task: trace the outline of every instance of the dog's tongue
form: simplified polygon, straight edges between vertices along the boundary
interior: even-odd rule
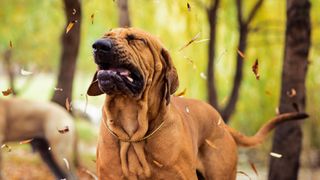
[[[113,72],[118,73],[123,76],[129,76],[130,75],[130,71],[124,68],[111,68],[109,69],[108,70],[108,71],[112,71]]]

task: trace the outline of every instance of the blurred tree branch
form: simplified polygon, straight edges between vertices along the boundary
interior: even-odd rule
[[[118,21],[119,23],[118,22],[119,27],[129,27],[131,26],[131,22],[130,17],[128,0],[119,0],[117,1],[119,17]]]

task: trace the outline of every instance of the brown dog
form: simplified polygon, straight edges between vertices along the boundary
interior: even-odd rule
[[[249,137],[243,135],[225,125],[219,113],[208,104],[197,100],[175,97],[171,97],[178,87],[178,75],[168,52],[156,38],[149,34],[134,28],[121,28],[110,31],[93,44],[95,62],[99,67],[88,90],[88,94],[93,96],[107,94],[103,108],[103,118],[101,124],[97,153],[97,172],[100,179],[196,179],[202,177],[209,179],[235,179],[237,162],[237,145],[252,146],[261,143],[269,131],[284,120],[303,118],[306,114],[288,114],[280,115],[263,126],[256,135]]]
[[[47,102],[41,102],[16,98],[9,99],[0,99],[0,144],[8,142],[17,142],[32,139],[30,143],[34,150],[39,152],[41,157],[48,166],[57,179],[62,179],[66,178],[71,179],[76,179],[74,171],[77,162],[76,151],[76,137],[75,126],[72,118],[69,113],[61,107],[53,103]],[[0,180],[1,178],[1,167],[0,169]],[[0,164],[1,162],[1,153],[0,155]],[[70,167],[68,168],[66,164]]]

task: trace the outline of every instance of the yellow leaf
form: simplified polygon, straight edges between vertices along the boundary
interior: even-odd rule
[[[66,34],[72,29],[75,23],[77,23],[77,20],[73,20],[75,21],[71,21],[68,25],[66,29]]]

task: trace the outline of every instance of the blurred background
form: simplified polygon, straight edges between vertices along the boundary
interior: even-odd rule
[[[13,96],[29,99],[48,101],[52,100],[64,106],[66,97],[71,101],[78,133],[80,158],[84,168],[95,173],[95,153],[101,107],[103,103],[104,97],[87,97],[86,92],[96,67],[93,61],[91,45],[107,31],[118,26],[131,26],[143,29],[159,37],[170,52],[178,72],[180,80],[179,92],[183,92],[184,96],[203,100],[215,105],[223,112],[230,104],[230,99],[234,85],[234,75],[237,68],[242,68],[242,78],[239,82],[240,86],[233,89],[239,94],[233,108],[227,113],[223,114],[229,125],[247,135],[253,135],[264,122],[276,115],[279,105],[281,93],[281,76],[284,59],[287,1],[269,0],[248,0],[244,1],[232,0],[126,0],[68,0],[48,0],[44,1],[32,0],[1,0],[0,5],[0,91],[7,91],[10,87],[13,91],[7,96],[1,95],[0,99],[9,99]],[[315,179],[320,177],[319,169],[320,163],[320,117],[319,113],[320,103],[319,91],[320,87],[320,18],[319,13],[320,1],[310,0],[311,44],[308,58],[308,69],[306,77],[306,111],[311,117],[302,123],[303,135],[299,179]],[[10,179],[19,179],[23,173],[26,179],[42,179],[51,175],[37,154],[33,154],[29,146],[11,143],[12,149],[10,153],[2,149],[3,163],[3,173]],[[266,179],[272,145],[272,134],[267,141],[258,147],[249,149],[240,148],[238,170],[244,172],[253,179]],[[210,100],[209,81],[214,82],[216,97]],[[259,81],[251,68],[257,59],[259,63]],[[213,67],[214,79],[208,74],[209,66]],[[245,174],[239,173],[237,179],[248,179]],[[252,167],[252,162],[259,173],[258,177]],[[211,43],[211,56],[208,50]],[[241,60],[242,66],[236,65]],[[65,69],[60,70],[62,63]],[[212,62],[208,67],[209,58]],[[214,40],[210,35],[215,34]]]

